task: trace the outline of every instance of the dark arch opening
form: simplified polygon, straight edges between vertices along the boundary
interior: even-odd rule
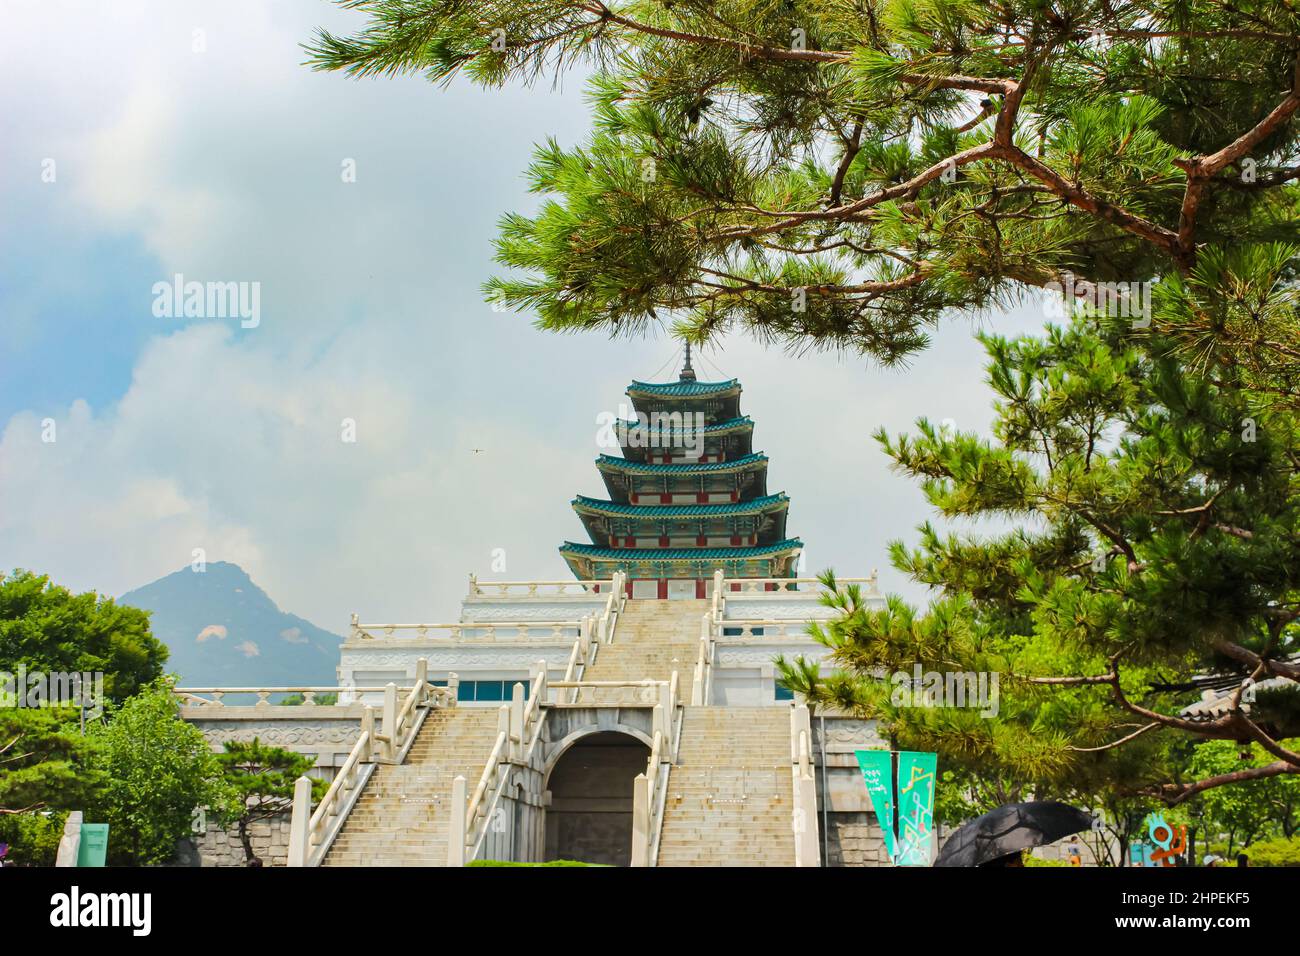
[[[561,755],[551,772],[548,785],[552,800],[546,812],[546,860],[564,859],[611,865],[628,866],[631,860],[633,795],[635,777],[646,770],[650,750],[644,743],[629,735],[617,732],[597,732],[580,739]]]

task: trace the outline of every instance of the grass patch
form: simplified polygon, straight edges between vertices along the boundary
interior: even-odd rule
[[[579,861],[565,860],[560,860],[538,863],[531,863],[490,860],[475,860],[465,865],[469,867],[583,867],[604,866],[600,864],[591,864]]]

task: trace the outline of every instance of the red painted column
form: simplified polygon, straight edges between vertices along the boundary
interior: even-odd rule
[[[664,578],[659,578],[657,584],[657,597],[661,600],[666,600],[668,597],[668,579]]]

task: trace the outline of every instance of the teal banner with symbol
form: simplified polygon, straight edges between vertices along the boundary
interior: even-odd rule
[[[898,783],[899,824],[897,866],[930,866],[937,754],[922,752],[899,752]]]
[[[893,828],[894,811],[892,753],[884,750],[858,750],[855,754],[864,778],[873,809],[883,833],[886,849],[892,861],[896,856],[896,843]]]
[[[937,754],[924,752],[894,752],[882,750],[860,750],[855,752],[890,859],[898,866],[930,866],[931,852]]]

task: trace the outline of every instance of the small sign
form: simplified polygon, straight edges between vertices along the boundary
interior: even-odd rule
[[[80,867],[105,867],[106,861],[109,828],[109,824],[82,823],[80,831],[80,839],[76,865]]]

